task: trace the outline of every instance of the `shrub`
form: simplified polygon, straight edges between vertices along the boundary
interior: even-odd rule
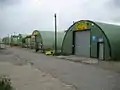
[[[13,87],[11,86],[11,82],[10,78],[9,78],[6,76],[0,76],[0,90],[13,90]]]

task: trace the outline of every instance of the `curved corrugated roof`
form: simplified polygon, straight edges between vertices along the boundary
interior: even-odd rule
[[[2,37],[2,42],[3,42],[6,43],[4,42],[8,43],[12,40],[11,39],[10,37],[4,37],[3,39]]]
[[[30,35],[25,34],[19,34],[18,36],[22,38],[26,38],[25,37]]]
[[[54,49],[54,45],[55,41],[54,43],[55,36],[53,31],[40,31],[40,32],[42,39],[43,43],[45,46],[43,47],[48,48],[50,47],[48,46],[53,46]],[[64,37],[64,32],[58,32],[57,35],[57,48],[60,49],[61,49],[62,43],[62,41]]]
[[[119,54],[120,56],[120,26],[118,25],[109,24],[97,22],[95,22],[103,31],[107,37],[109,41],[111,49],[112,56],[115,58],[118,57],[120,57]]]

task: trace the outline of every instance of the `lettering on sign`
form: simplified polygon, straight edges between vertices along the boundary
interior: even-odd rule
[[[81,22],[83,23],[78,23],[75,25],[76,27],[75,26],[76,30],[83,30],[88,28],[88,24],[85,22]]]

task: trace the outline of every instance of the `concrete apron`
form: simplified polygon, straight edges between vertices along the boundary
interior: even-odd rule
[[[71,56],[56,56],[61,59],[71,60],[69,61],[79,62],[87,64],[95,64],[99,63],[99,60],[97,59],[89,58],[85,57],[81,57],[73,55],[69,55]]]

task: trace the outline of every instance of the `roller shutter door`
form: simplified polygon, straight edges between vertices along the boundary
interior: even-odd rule
[[[81,31],[79,32],[75,32],[75,46],[74,51],[75,49],[74,53],[75,51],[75,55],[87,57],[90,57],[90,31]]]

